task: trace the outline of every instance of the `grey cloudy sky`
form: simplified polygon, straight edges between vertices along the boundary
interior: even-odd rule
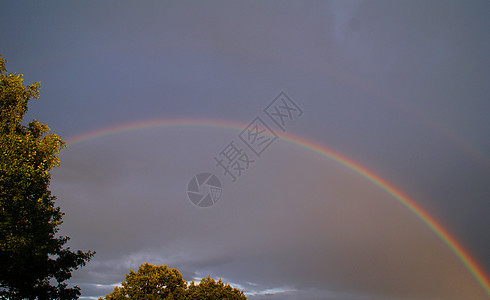
[[[489,29],[490,3],[486,1],[231,1],[133,1],[76,2],[60,1],[17,1],[3,4],[0,13],[0,52],[8,61],[8,71],[23,73],[27,82],[41,81],[41,99],[32,103],[27,117],[48,123],[53,130],[67,139],[92,131],[133,122],[185,118],[249,124],[280,91],[285,91],[305,112],[289,125],[286,132],[332,150],[371,170],[410,197],[455,237],[487,275],[490,271],[490,183],[490,101],[490,42]],[[488,295],[457,257],[422,221],[378,186],[335,161],[287,141],[277,140],[235,184],[216,169],[213,157],[241,132],[238,128],[194,126],[172,126],[117,133],[70,146],[61,154],[62,166],[53,172],[51,188],[65,214],[63,231],[72,237],[72,248],[97,250],[97,257],[74,275],[72,283],[81,286],[83,298],[88,299],[109,293],[115,284],[122,281],[125,273],[143,263],[166,264],[181,270],[186,280],[208,276],[219,277],[246,291],[250,299],[487,299]],[[201,170],[218,174],[223,184],[223,196],[217,204],[207,209],[196,208],[185,196],[188,179]]]

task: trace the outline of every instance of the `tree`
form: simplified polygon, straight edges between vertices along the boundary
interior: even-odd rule
[[[0,55],[0,299],[77,299],[80,294],[79,287],[68,288],[65,281],[71,278],[71,272],[86,264],[95,253],[91,251],[86,252],[80,251],[72,252],[69,247],[64,247],[70,237],[57,235],[63,214],[55,204],[56,199],[48,189],[50,181],[50,171],[59,164],[58,154],[65,145],[59,136],[51,132],[47,125],[33,120],[26,125],[21,124],[30,100],[39,96],[39,82],[24,86],[22,74],[7,74],[4,58]]]
[[[130,271],[126,276],[126,281],[121,282],[122,287],[116,287],[113,292],[101,299],[113,300],[128,299],[140,300],[175,299],[184,299],[184,295],[186,284],[178,270],[164,266],[156,266],[146,263],[139,267],[138,272]]]
[[[196,285],[192,280],[186,292],[186,300],[197,300],[218,299],[241,300],[246,298],[243,292],[237,289],[230,286],[229,284],[225,283],[220,279],[216,281],[209,276],[208,277],[201,279],[200,283]]]
[[[183,279],[181,274],[178,270],[164,266],[155,266],[148,263],[144,263],[139,267],[138,272],[130,271],[126,276],[126,281],[121,282],[121,287],[117,287],[109,294],[98,300],[123,300],[127,299],[142,300],[203,300],[216,299],[239,300],[245,300],[246,298],[242,291],[231,287],[220,280],[217,282],[209,276],[202,279],[200,283],[196,285],[193,281],[189,285]]]

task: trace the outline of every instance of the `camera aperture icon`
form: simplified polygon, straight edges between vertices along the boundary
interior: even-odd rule
[[[190,201],[197,206],[202,207],[209,207],[213,205],[220,199],[222,192],[222,188],[221,183],[218,178],[214,175],[208,172],[204,172],[198,174],[191,178],[188,184],[187,191],[187,195]]]

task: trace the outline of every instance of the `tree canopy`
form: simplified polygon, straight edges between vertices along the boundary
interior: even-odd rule
[[[178,270],[164,266],[156,266],[148,263],[144,263],[139,268],[137,272],[131,270],[126,276],[126,280],[122,282],[120,287],[116,287],[112,292],[99,300],[121,300],[125,299],[144,300],[207,300],[211,299],[216,300],[244,300],[246,297],[243,292],[223,282],[222,280],[216,281],[209,276],[202,279],[199,284],[195,284],[193,280],[189,285],[183,278],[181,274]]]
[[[186,300],[194,300],[217,299],[225,299],[236,300],[247,299],[243,292],[237,289],[230,286],[229,284],[225,283],[220,279],[216,281],[209,276],[202,279],[199,284],[195,284],[192,280],[186,291]]]
[[[26,124],[22,123],[29,101],[39,96],[39,82],[24,86],[23,75],[7,73],[4,57],[0,56],[0,299],[77,299],[81,290],[77,287],[69,288],[65,282],[71,277],[71,272],[84,265],[93,256],[95,252],[71,251],[69,247],[64,247],[70,237],[57,235],[63,214],[55,203],[56,197],[49,192],[50,171],[60,163],[57,156],[65,144],[59,136],[53,133],[47,125],[34,120]]]

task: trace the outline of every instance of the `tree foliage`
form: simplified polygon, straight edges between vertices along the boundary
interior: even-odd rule
[[[130,271],[126,276],[126,280],[121,283],[121,287],[117,287],[109,294],[98,300],[124,300],[128,299],[141,300],[207,300],[211,299],[244,300],[246,297],[243,292],[221,281],[216,281],[209,276],[202,279],[200,283],[196,284],[192,281],[189,285],[183,279],[181,274],[178,270],[164,266],[157,266],[146,263],[139,267],[138,272]]]
[[[105,299],[115,300],[124,299],[145,300],[168,299],[182,299],[182,296],[186,287],[186,284],[178,270],[167,268],[167,266],[156,266],[146,263],[139,267],[138,272],[130,271],[126,276],[126,281],[121,282],[122,287],[116,287],[113,292],[105,297]]]
[[[26,125],[21,124],[30,100],[39,96],[39,82],[24,86],[22,74],[8,74],[5,65],[5,60],[0,55],[0,299],[77,299],[80,294],[78,287],[68,288],[66,282],[71,276],[71,272],[83,265],[93,256],[95,252],[71,251],[69,247],[63,247],[70,238],[63,236],[57,236],[58,228],[62,221],[63,212],[55,204],[55,198],[48,189],[50,181],[50,171],[60,163],[57,156],[65,144],[59,136],[51,132],[47,125],[34,120]]]
[[[230,286],[229,284],[225,283],[220,279],[216,281],[209,276],[200,280],[200,284],[196,284],[192,281],[188,287],[186,293],[186,300],[197,300],[218,299],[241,300],[246,298],[243,292],[237,289]]]

